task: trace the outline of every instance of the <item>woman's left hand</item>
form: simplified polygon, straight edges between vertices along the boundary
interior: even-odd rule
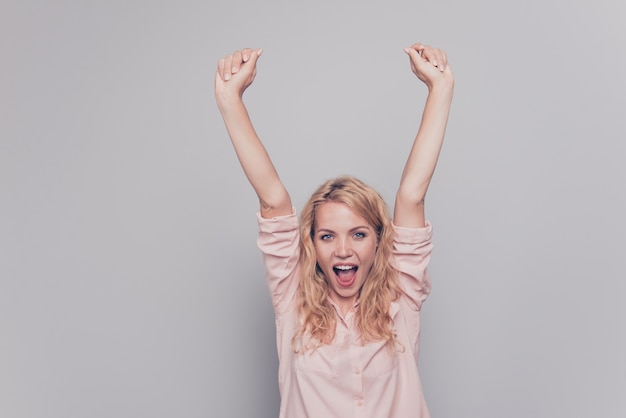
[[[409,55],[411,68],[414,74],[431,89],[440,84],[451,86],[454,84],[454,78],[450,67],[448,63],[447,55],[443,50],[419,43],[415,43],[410,47],[403,50]]]

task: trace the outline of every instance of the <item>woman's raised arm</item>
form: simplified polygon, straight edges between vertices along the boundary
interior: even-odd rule
[[[229,135],[243,170],[259,199],[261,217],[268,218],[292,213],[292,205],[289,194],[280,179],[266,150],[255,131],[243,101],[243,93],[252,83],[256,75],[256,63],[262,52],[261,48],[254,50],[248,48],[220,58],[215,76],[215,97]]]
[[[404,50],[410,57],[411,69],[419,79],[427,85],[429,91],[423,113],[421,123],[403,172],[400,184],[396,197],[394,211],[394,224],[403,227],[425,227],[424,202],[425,196],[432,178],[443,142],[454,89],[454,79],[444,51],[417,43]]]

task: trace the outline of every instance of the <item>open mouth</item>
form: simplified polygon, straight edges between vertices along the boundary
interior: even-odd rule
[[[356,273],[359,267],[355,265],[336,265],[332,267],[338,282],[342,287],[347,287],[352,285],[356,279]]]

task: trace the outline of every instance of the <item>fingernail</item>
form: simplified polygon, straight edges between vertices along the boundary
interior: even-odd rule
[[[236,66],[235,65],[232,69],[232,73],[236,73],[238,71],[238,67]]]
[[[248,60],[249,58],[248,54],[244,54],[243,56],[243,60],[244,62]]]
[[[403,49],[405,53],[409,54],[409,48],[405,48]]]
[[[257,52],[257,56],[261,56],[263,52],[262,48],[261,50],[260,48]]]
[[[224,76],[224,78],[227,82],[231,77],[231,74],[230,73],[226,73]]]

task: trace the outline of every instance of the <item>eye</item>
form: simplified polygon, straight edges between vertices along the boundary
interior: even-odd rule
[[[364,238],[366,237],[366,233],[362,232],[356,232],[354,235],[355,238],[360,239]]]
[[[329,240],[333,237],[332,236],[331,234],[323,234],[319,236],[319,239],[322,240]]]

